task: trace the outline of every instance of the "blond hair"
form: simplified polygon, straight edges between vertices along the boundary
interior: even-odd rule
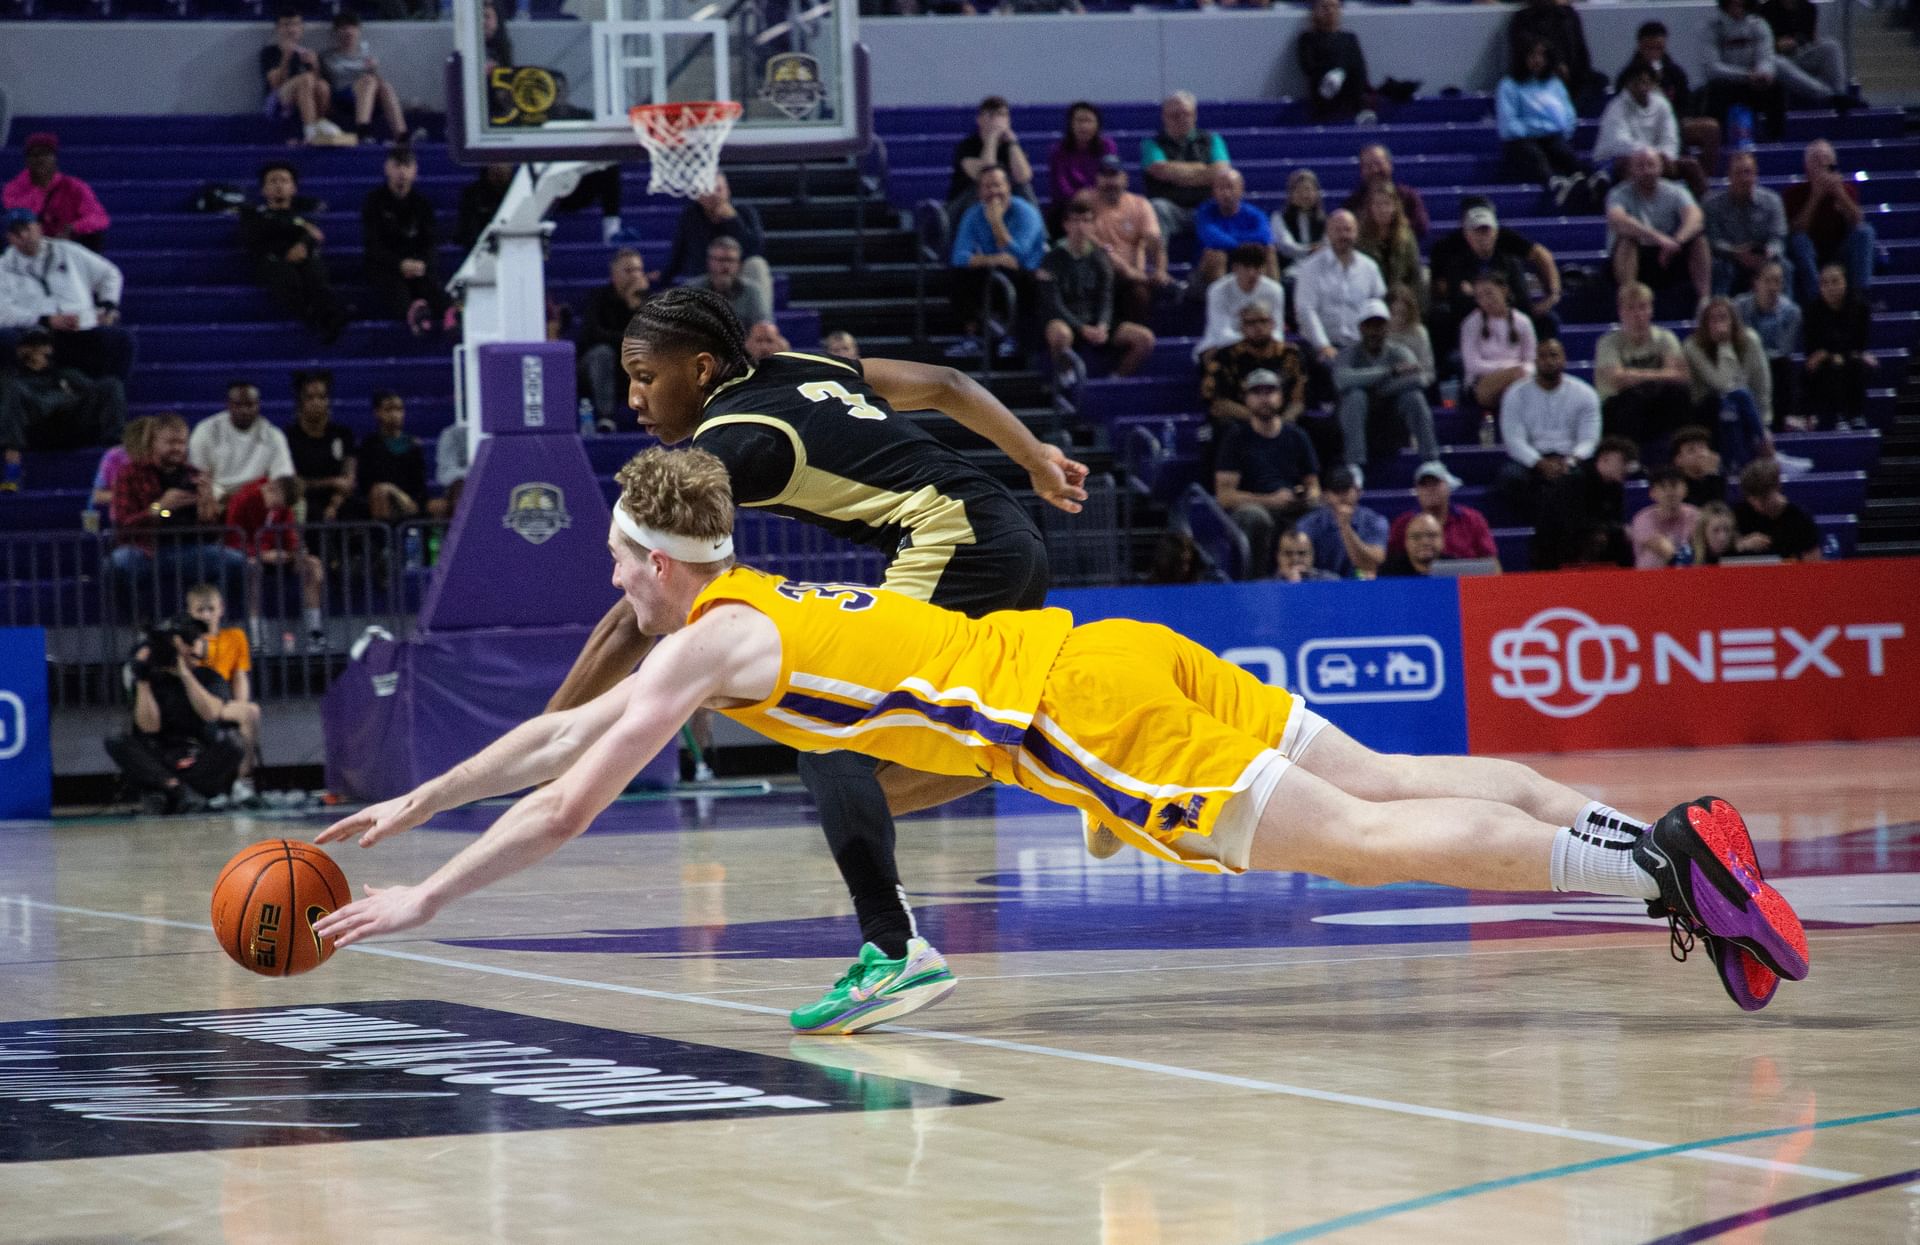
[[[733,508],[728,471],[716,456],[698,449],[674,450],[654,446],[631,458],[615,475],[623,493],[617,503],[642,526],[678,536],[717,541],[732,534]]]
[[[223,594],[219,587],[211,583],[199,583],[187,589],[183,598],[188,607],[210,602],[224,603]]]

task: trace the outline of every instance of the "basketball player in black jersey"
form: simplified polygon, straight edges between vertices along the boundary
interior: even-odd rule
[[[724,300],[706,290],[679,286],[641,305],[626,331],[621,352],[639,425],[670,445],[689,440],[728,466],[735,505],[767,508],[885,552],[890,560],[883,587],[971,615],[1041,606],[1049,580],[1042,535],[1011,492],[897,411],[938,409],[994,444],[1028,472],[1037,495],[1067,512],[1079,511],[1087,468],[1032,435],[989,391],[955,369],[894,360],[850,361],[827,355],[783,351],[754,366],[745,354],[743,329]],[[987,782],[910,773],[849,752],[801,755],[799,771],[818,808],[826,838],[854,901],[864,943],[858,959],[821,999],[790,1014],[793,1027],[809,1034],[858,1032],[939,1001],[956,985],[942,956],[916,933],[895,862],[893,813],[935,806]],[[629,675],[652,643],[640,635],[631,609],[621,601],[602,620],[547,710],[583,704]]]

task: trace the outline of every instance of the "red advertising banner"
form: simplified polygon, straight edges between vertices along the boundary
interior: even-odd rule
[[[1470,746],[1475,753],[1698,746],[1920,735],[1920,560],[1861,560],[1817,564],[1519,575],[1463,579],[1461,613]]]

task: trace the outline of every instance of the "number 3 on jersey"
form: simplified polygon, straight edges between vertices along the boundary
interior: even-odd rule
[[[885,420],[887,412],[870,404],[860,395],[850,391],[838,382],[826,381],[814,381],[797,386],[801,395],[814,402],[836,400],[845,404],[848,413],[856,418],[874,420]]]
[[[859,586],[833,583],[813,583],[797,581],[785,581],[776,586],[775,591],[794,602],[804,602],[809,595],[824,601],[838,601],[841,611],[858,612],[872,607],[876,602],[872,592]]]

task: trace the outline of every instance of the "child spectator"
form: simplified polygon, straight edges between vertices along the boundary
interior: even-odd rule
[[[291,164],[276,160],[262,167],[259,177],[261,203],[241,208],[239,240],[254,261],[259,279],[281,309],[299,320],[325,344],[335,342],[352,317],[334,295],[320,250],[325,234],[309,217],[323,206],[312,198],[298,194],[298,174]]]
[[[1771,458],[1759,458],[1748,464],[1740,476],[1742,499],[1733,509],[1740,536],[1739,547],[1742,553],[1770,553],[1788,561],[1821,561],[1821,542],[1819,530],[1811,515],[1787,498],[1781,488],[1780,466]]]
[[[356,495],[356,470],[353,435],[349,429],[331,419],[331,372],[317,369],[294,372],[291,379],[296,401],[294,426],[287,431],[288,446],[296,474],[302,482],[305,502],[304,516],[308,522],[329,522],[366,517]]]
[[[1512,385],[1533,375],[1536,362],[1537,339],[1530,319],[1512,308],[1511,290],[1502,274],[1490,270],[1475,282],[1476,308],[1461,325],[1460,344],[1464,380],[1469,394],[1490,420],[1499,412],[1501,398]]]
[[[324,565],[304,549],[294,509],[303,491],[299,477],[285,476],[252,482],[230,496],[225,513],[228,546],[246,556],[254,569],[249,578],[248,614],[256,623],[261,616],[261,581],[271,569],[277,589],[289,569],[300,578],[302,618],[311,652],[325,649],[325,627],[321,608],[324,583]]]
[[[202,582],[187,589],[184,600],[187,614],[206,626],[205,650],[198,663],[219,675],[226,685],[227,697],[222,701],[216,721],[234,726],[239,736],[242,754],[237,776],[229,789],[227,808],[255,808],[261,804],[251,777],[257,765],[261,707],[252,701],[250,683],[251,651],[247,635],[240,627],[224,627],[224,599],[217,585]]]
[[[415,336],[437,328],[451,331],[458,323],[445,288],[435,276],[435,214],[432,202],[417,188],[418,160],[410,146],[397,146],[390,149],[384,162],[384,182],[367,193],[362,208],[364,263],[369,284],[391,314],[403,320]]]
[[[1388,341],[1406,348],[1420,364],[1423,389],[1431,389],[1436,378],[1435,358],[1428,328],[1422,323],[1419,299],[1410,286],[1397,284],[1390,287],[1387,301],[1390,313]]]
[[[1044,338],[1051,357],[1057,391],[1072,390],[1086,374],[1085,365],[1075,350],[1076,344],[1116,355],[1115,375],[1131,376],[1152,353],[1156,337],[1145,326],[1119,320],[1114,313],[1112,268],[1106,254],[1092,237],[1092,204],[1078,199],[1067,206],[1064,219],[1066,238],[1044,255],[1036,278]]]
[[[1596,198],[1588,184],[1591,168],[1569,145],[1578,121],[1566,84],[1553,72],[1549,47],[1544,40],[1534,39],[1517,48],[1508,75],[1501,80],[1496,90],[1496,123],[1508,167],[1517,178],[1549,189],[1557,206],[1564,207],[1577,191]]]
[[[1256,244],[1238,247],[1231,253],[1227,273],[1207,287],[1207,315],[1203,334],[1192,351],[1196,361],[1209,351],[1232,344],[1241,338],[1239,313],[1248,303],[1264,303],[1273,313],[1277,323],[1284,323],[1285,298],[1281,284],[1266,274],[1270,253]]]
[[[296,8],[283,8],[274,19],[274,42],[261,49],[258,59],[266,96],[265,110],[269,116],[298,115],[306,143],[317,145],[351,144],[354,140],[346,136],[328,116],[332,100],[332,89],[321,72],[319,57],[303,46],[304,20]]]
[[[1690,561],[1690,544],[1698,516],[1697,509],[1685,503],[1686,481],[1677,468],[1667,466],[1655,470],[1649,477],[1650,504],[1635,514],[1629,528],[1634,550],[1634,566],[1639,569],[1655,569]]]
[[[1637,147],[1648,147],[1662,156],[1662,178],[1683,180],[1697,200],[1705,200],[1709,187],[1707,175],[1697,161],[1681,156],[1679,123],[1673,104],[1655,88],[1655,75],[1652,67],[1636,61],[1624,71],[1622,89],[1614,95],[1602,112],[1591,159],[1617,182],[1628,176],[1628,158]]]
[[[1838,263],[1825,266],[1819,273],[1818,298],[1804,310],[1805,404],[1814,424],[1844,430],[1867,427],[1865,407],[1868,374],[1879,367],[1878,358],[1869,351],[1869,313],[1864,301],[1849,289],[1846,270]]]
[[[1692,566],[1718,565],[1725,557],[1737,555],[1739,535],[1733,511],[1723,502],[1709,502],[1699,508],[1692,545]]]
[[[360,18],[350,11],[338,13],[332,20],[334,46],[321,57],[321,68],[336,97],[352,99],[353,133],[363,141],[371,137],[371,123],[376,104],[382,111],[392,141],[398,142],[407,138],[409,132],[395,89],[379,74],[379,64],[363,38]]]
[[[1675,431],[1670,442],[1671,461],[1681,472],[1687,484],[1686,501],[1691,505],[1702,506],[1711,502],[1724,501],[1727,491],[1727,481],[1721,470],[1721,458],[1713,448],[1713,437],[1706,428],[1689,424]]]
[[[831,356],[854,362],[860,361],[861,357],[857,340],[853,334],[845,330],[836,330],[825,335],[822,340],[823,349]]]
[[[423,510],[437,518],[445,514],[445,506],[427,497],[427,469],[424,452],[419,440],[405,431],[405,401],[391,389],[374,393],[372,403],[376,427],[361,443],[356,459],[355,476],[372,517],[379,522],[395,523],[418,516]]]

